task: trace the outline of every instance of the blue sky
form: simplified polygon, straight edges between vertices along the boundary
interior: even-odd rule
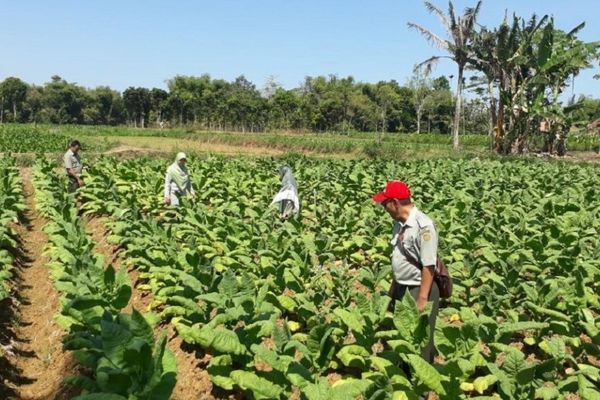
[[[341,76],[352,75],[358,80],[372,82],[395,79],[403,84],[410,75],[414,64],[438,52],[415,32],[408,29],[405,23],[412,21],[441,32],[437,18],[429,15],[420,0],[302,0],[221,0],[205,1],[179,0],[175,1],[141,0],[53,0],[5,1],[0,9],[2,53],[0,77],[17,76],[29,82],[41,84],[55,74],[88,87],[107,85],[122,90],[129,86],[165,87],[165,80],[177,74],[196,75],[207,73],[216,78],[232,79],[242,74],[261,87],[270,74],[286,88],[296,87],[306,76],[334,74]],[[588,23],[580,38],[589,41],[600,39],[600,6],[597,0],[484,0],[480,22],[493,27],[500,22],[506,10],[525,16],[533,14],[553,14],[559,27],[569,30],[583,20]],[[575,92],[600,97],[600,81],[591,79],[598,68],[584,72],[576,81]],[[454,64],[449,62],[438,65],[435,75],[454,73]],[[459,11],[476,1],[457,0],[454,4]],[[446,8],[446,1],[433,1]]]

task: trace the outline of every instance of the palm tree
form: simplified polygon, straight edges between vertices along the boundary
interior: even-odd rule
[[[409,22],[408,26],[416,30],[435,46],[449,53],[447,56],[434,56],[418,64],[416,68],[425,68],[426,73],[430,73],[434,65],[443,58],[448,58],[454,61],[458,67],[458,78],[456,94],[456,104],[453,127],[453,145],[454,149],[458,149],[459,143],[459,132],[460,116],[462,105],[462,93],[464,84],[463,79],[464,71],[470,58],[470,51],[469,46],[475,33],[476,20],[483,2],[479,0],[475,7],[466,8],[463,15],[456,18],[453,4],[450,0],[447,14],[429,1],[425,1],[425,6],[429,12],[438,16],[447,32],[448,39],[444,39],[427,29],[417,24]]]

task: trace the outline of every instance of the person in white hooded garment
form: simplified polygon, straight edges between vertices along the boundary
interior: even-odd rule
[[[275,204],[278,203],[280,216],[283,219],[287,219],[293,214],[298,215],[300,208],[300,203],[298,195],[297,186],[292,170],[289,166],[283,166],[279,168],[279,172],[282,184],[281,188],[274,198],[271,204]]]
[[[186,165],[187,163],[187,159],[185,153],[180,152],[176,156],[175,162],[168,167],[165,178],[164,191],[164,200],[166,205],[179,206],[182,198],[186,196],[195,196],[195,192],[193,188],[190,176]]]

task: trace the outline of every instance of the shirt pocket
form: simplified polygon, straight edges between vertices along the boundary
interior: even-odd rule
[[[413,237],[408,235],[405,235],[403,242],[402,240],[402,245],[406,251],[413,253],[418,253],[416,247],[416,238]]]

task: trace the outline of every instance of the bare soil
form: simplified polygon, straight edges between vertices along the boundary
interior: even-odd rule
[[[144,149],[146,154],[151,153],[155,154],[164,153],[175,153],[179,151],[188,151],[197,153],[220,154],[236,156],[238,155],[251,156],[280,156],[292,152],[318,158],[340,159],[357,158],[357,153],[332,153],[324,154],[316,152],[299,149],[289,151],[264,146],[254,145],[235,145],[212,142],[203,142],[195,140],[169,137],[142,137],[132,136],[130,137],[115,137],[120,146],[116,148],[126,152],[127,148],[140,150]]]
[[[77,395],[76,389],[64,383],[64,378],[78,372],[78,367],[71,354],[63,352],[61,339],[65,332],[55,323],[54,316],[60,311],[59,295],[54,288],[45,264],[49,261],[43,254],[43,250],[48,240],[42,229],[46,222],[35,209],[34,191],[31,180],[31,170],[23,167],[21,174],[23,179],[25,200],[28,208],[24,216],[24,224],[18,226],[17,230],[22,242],[22,252],[24,257],[20,266],[20,283],[18,288],[21,300],[18,309],[18,319],[14,328],[15,342],[14,354],[9,360],[19,377],[7,385],[13,392],[6,395],[8,399],[32,400],[58,400],[69,399]]]
[[[208,373],[201,365],[204,354],[183,342],[173,329],[172,325],[169,325],[168,332],[168,348],[176,355],[178,372],[177,375],[177,383],[172,396],[172,400],[211,400],[216,398],[212,393],[213,386]]]
[[[149,156],[155,154],[161,153],[165,149],[156,148],[158,149],[146,148],[139,147],[123,144],[118,146],[101,153],[103,155],[112,156],[116,156],[122,158],[127,158],[143,156]]]
[[[580,151],[578,152],[569,152],[563,159],[567,161],[576,161],[591,162],[596,163],[600,162],[600,154],[595,152],[589,151]]]
[[[287,150],[257,145],[238,145],[215,142],[205,142],[184,138],[166,137],[125,136],[113,138],[118,142],[118,146],[101,154],[127,158],[143,156],[150,156],[181,151],[193,151],[199,153],[211,153],[229,155],[260,156],[280,156],[290,152],[299,153],[312,157],[331,159],[353,159],[361,156],[360,152],[351,152],[321,153],[299,149],[293,150]],[[592,151],[571,151],[562,157],[540,154],[531,154],[524,157],[573,162],[581,162],[596,163],[600,162],[600,154]],[[445,150],[440,152],[433,149],[429,149],[418,157],[422,159],[446,157],[451,153]]]
[[[167,345],[176,357],[178,370],[177,377],[177,383],[171,398],[173,400],[207,400],[216,398],[212,395],[213,386],[207,371],[202,368],[204,354],[192,346],[186,345],[176,333],[170,324],[166,327],[156,326],[155,333],[157,338],[166,328],[168,341]],[[111,264],[116,270],[123,267],[120,248],[107,242],[107,238],[110,232],[104,218],[93,217],[86,219],[86,227],[95,244],[95,251],[105,256],[106,262]],[[138,280],[138,272],[132,268],[128,273],[134,287],[132,297],[128,306],[124,311],[129,313],[133,307],[143,313],[149,311],[149,306],[153,299],[151,294],[141,292],[135,289]]]

